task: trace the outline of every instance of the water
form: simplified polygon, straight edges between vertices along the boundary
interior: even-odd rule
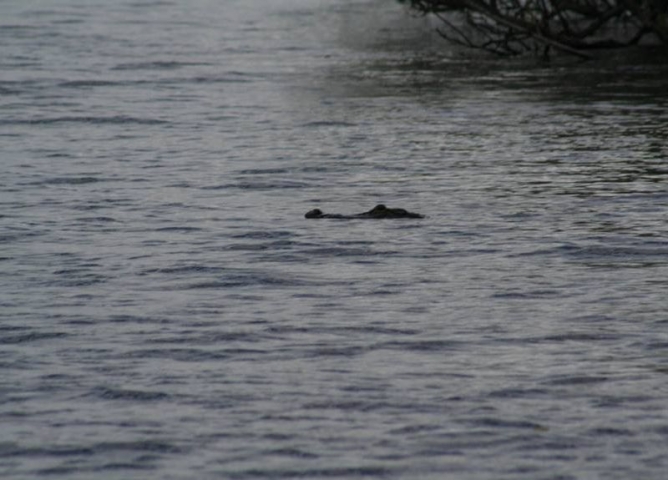
[[[668,165],[668,67],[661,52],[635,52],[584,64],[564,60],[548,65],[459,54],[435,38],[424,19],[409,19],[391,2],[367,0],[198,1],[8,1],[0,4],[0,202],[0,474],[11,479],[360,478],[415,479],[663,479],[668,468],[668,299]],[[312,208],[344,213],[362,212],[381,202],[428,215],[423,221],[315,221],[302,218]]]

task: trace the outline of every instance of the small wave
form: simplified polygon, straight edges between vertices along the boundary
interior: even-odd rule
[[[472,426],[477,427],[507,428],[537,430],[543,430],[546,428],[540,424],[531,421],[515,420],[511,420],[503,418],[483,417],[474,419],[469,422]]]
[[[99,216],[95,217],[83,217],[76,219],[78,221],[84,223],[113,223],[118,222],[117,220],[111,217]]]
[[[589,385],[593,384],[602,383],[610,380],[609,377],[603,376],[569,375],[571,376],[561,376],[557,378],[544,382],[551,385],[562,386],[567,386],[571,385],[575,386],[582,385]]]
[[[94,450],[99,453],[114,451],[145,452],[158,453],[181,453],[183,449],[169,442],[156,440],[139,440],[135,441],[129,441],[125,442],[121,441],[109,442],[101,442],[94,445]]]
[[[301,459],[316,459],[321,457],[316,454],[301,449],[295,448],[275,448],[263,452],[263,455],[269,455],[292,458]]]
[[[450,351],[461,347],[462,343],[463,342],[451,340],[419,340],[415,341],[392,341],[382,344],[382,347],[387,349],[411,351],[424,352],[431,352]]]
[[[512,300],[513,299],[539,299],[550,298],[554,297],[557,298],[563,295],[563,293],[559,291],[555,290],[534,290],[536,291],[518,292],[501,292],[493,294],[492,298]]]
[[[197,282],[177,287],[174,288],[178,290],[222,289],[257,286],[285,287],[304,286],[306,282],[295,279],[251,274],[253,275],[231,275],[221,279]]]
[[[603,257],[622,258],[645,257],[668,257],[668,247],[661,248],[649,247],[627,247],[605,246],[591,246],[576,249],[570,253],[572,256],[581,257]]]
[[[302,127],[310,128],[331,127],[353,127],[357,126],[356,124],[342,121],[314,121],[303,124]]]
[[[279,168],[267,168],[263,169],[260,168],[256,169],[248,169],[235,172],[239,175],[283,175],[289,173],[288,169]]]
[[[115,323],[124,323],[147,324],[160,324],[169,323],[169,321],[159,317],[154,317],[131,315],[112,315],[109,319],[110,322]]]
[[[174,5],[174,2],[170,1],[160,0],[148,0],[146,1],[137,1],[129,3],[128,6],[134,8],[149,8],[162,7]]]
[[[191,274],[189,273],[198,274],[206,273],[215,274],[219,274],[226,270],[222,267],[216,267],[200,264],[196,264],[192,265],[184,265],[156,268],[144,269],[139,275],[146,275],[158,273],[159,274]]]
[[[294,236],[294,233],[289,231],[262,230],[261,230],[259,231],[255,231],[247,232],[240,234],[234,234],[229,237],[239,239],[247,239],[268,240],[280,238],[284,238]]]
[[[62,287],[81,287],[90,286],[105,282],[108,280],[108,276],[92,273],[90,273],[87,269],[81,268],[76,268],[72,269],[62,269],[54,271],[53,273],[56,277],[55,279],[47,283],[51,285]]]
[[[163,400],[169,398],[171,395],[162,392],[127,389],[119,389],[107,387],[97,387],[90,393],[94,396],[106,400],[121,400],[144,401],[150,401]]]
[[[82,177],[56,177],[50,178],[35,182],[32,182],[28,185],[81,185],[95,183],[102,181],[104,181],[100,179],[95,177],[84,176]]]
[[[371,347],[361,346],[343,346],[341,347],[320,347],[309,350],[306,352],[306,356],[315,358],[330,357],[339,357],[350,358],[362,355],[371,350]]]
[[[45,456],[53,456],[57,457],[70,456],[93,455],[94,451],[92,448],[86,447],[61,445],[63,446],[45,447],[28,447],[20,446],[16,444],[7,442],[0,443],[0,457],[9,457],[26,456],[30,457]]]
[[[249,83],[253,81],[245,74],[239,73],[237,74],[228,74],[221,76],[214,75],[210,76],[200,76],[189,79],[190,82],[197,83],[211,84],[226,83]]]
[[[224,350],[219,350],[213,351],[195,348],[171,348],[149,349],[145,348],[122,354],[124,358],[148,359],[149,358],[166,359],[183,362],[205,362],[225,360],[229,359],[231,353]]]
[[[599,438],[603,436],[620,437],[632,437],[636,435],[635,433],[630,430],[625,428],[607,427],[594,427],[587,432],[588,436],[595,438]]]
[[[202,190],[225,190],[230,189],[253,190],[263,190],[286,189],[295,189],[308,187],[307,183],[299,182],[289,181],[262,182],[243,182],[202,187]]]
[[[369,258],[395,255],[399,252],[393,251],[374,251],[370,249],[360,248],[327,247],[322,247],[320,248],[309,249],[306,253],[307,253],[309,257],[317,256],[334,257],[365,257]]]
[[[41,28],[33,25],[11,24],[2,25],[1,31],[5,32],[22,31],[37,31]]]
[[[61,338],[67,336],[68,334],[61,332],[31,332],[29,333],[0,337],[0,344],[5,345],[20,344],[44,340],[48,340],[56,338]]]
[[[487,395],[491,398],[525,398],[540,397],[549,394],[549,391],[545,389],[531,388],[504,388],[492,391]]]
[[[21,93],[21,91],[17,89],[11,89],[0,85],[0,95],[15,95]]]
[[[203,63],[171,61],[151,61],[149,62],[123,63],[116,66],[112,70],[130,71],[137,70],[173,70],[191,66],[207,65]]]
[[[665,244],[654,246],[645,245],[641,246],[619,246],[597,245],[578,247],[570,247],[561,251],[568,261],[575,262],[580,262],[587,266],[598,267],[631,268],[648,267],[667,264],[668,255],[668,248]]]
[[[81,124],[102,125],[128,125],[132,124],[147,125],[156,125],[169,123],[168,121],[149,118],[142,118],[120,115],[115,116],[104,117],[90,116],[71,116],[22,119],[0,119],[0,125],[44,125],[77,123]]]
[[[15,232],[3,234],[0,234],[0,244],[6,243],[10,243],[30,238],[39,236],[44,235],[44,232],[26,231],[19,231]]]
[[[160,232],[185,232],[183,233],[202,231],[202,228],[195,227],[179,226],[174,226],[172,227],[163,227],[155,229],[155,231]]]
[[[117,82],[101,80],[73,80],[69,81],[62,82],[57,86],[64,88],[79,88],[96,87],[117,86],[120,84]]]
[[[185,331],[169,337],[151,339],[146,341],[147,344],[180,344],[203,345],[216,344],[220,343],[225,344],[231,342],[250,342],[257,343],[260,339],[256,333],[240,332],[209,332],[205,334],[194,334],[197,332]]]
[[[556,342],[581,342],[604,341],[617,340],[621,335],[602,333],[570,332],[572,333],[557,334],[544,337],[542,337],[537,341]]]
[[[239,471],[226,471],[224,476],[231,479],[291,479],[302,478],[306,479],[313,478],[389,478],[397,475],[398,471],[382,466],[359,466],[355,467],[308,468],[302,469],[277,468],[265,469],[255,468]]]

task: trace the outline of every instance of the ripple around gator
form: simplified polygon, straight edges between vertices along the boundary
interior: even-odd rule
[[[399,218],[424,218],[424,216],[420,214],[411,212],[401,208],[389,208],[384,205],[379,204],[369,211],[357,214],[348,215],[340,214],[325,214],[319,209],[313,209],[305,214],[305,218],[310,219],[319,219],[323,218],[338,219],[376,219]]]

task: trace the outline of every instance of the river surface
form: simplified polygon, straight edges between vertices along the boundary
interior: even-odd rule
[[[584,64],[564,58],[547,65],[533,59],[503,60],[451,49],[433,33],[427,20],[408,17],[395,2],[376,0],[148,0],[4,0],[0,7],[0,477],[8,479],[471,479],[665,479],[668,468],[668,68],[664,52],[638,51]],[[361,213],[379,203],[423,213],[424,220],[306,220],[303,213],[313,208],[339,213]]]

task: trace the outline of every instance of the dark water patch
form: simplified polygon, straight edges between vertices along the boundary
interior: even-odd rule
[[[668,423],[661,425],[656,425],[652,427],[651,426],[651,430],[662,436],[666,437],[668,440]]]
[[[121,63],[111,69],[113,70],[128,71],[157,70],[176,70],[187,67],[208,65],[207,63],[201,62],[168,61],[150,61],[146,62]]]
[[[527,452],[534,451],[540,451],[549,452],[549,457],[544,458],[545,461],[551,458],[569,462],[574,461],[576,457],[570,454],[564,456],[564,452],[577,451],[586,447],[586,442],[581,438],[568,438],[570,437],[545,439],[541,436],[538,436],[531,441],[520,442],[519,448]]]
[[[106,400],[113,400],[134,401],[145,402],[166,400],[172,397],[168,394],[163,392],[127,389],[122,389],[107,387],[95,387],[89,394],[95,397]]]
[[[258,256],[255,261],[262,263],[291,264],[296,264],[305,262],[303,256],[295,254],[289,253],[279,253],[275,251],[271,251],[270,247],[270,254],[266,255]]]
[[[542,425],[534,422],[519,420],[512,420],[489,417],[483,417],[470,420],[465,423],[475,428],[489,428],[516,429],[525,429],[539,431],[548,430]]]
[[[590,343],[591,342],[601,342],[616,341],[625,337],[623,335],[603,333],[574,332],[574,333],[555,334],[544,336],[509,337],[497,336],[491,340],[493,343],[508,344],[517,344],[521,345],[528,344],[555,343],[578,342]]]
[[[62,445],[50,447],[24,447],[12,442],[2,442],[0,445],[0,458],[11,458],[24,456],[31,457],[41,457],[50,456],[57,457],[80,456],[89,456],[95,453],[93,448],[71,445]]]
[[[119,221],[111,217],[99,216],[95,216],[97,217],[81,217],[76,219],[77,222],[89,224],[90,223],[94,224],[97,223],[116,223]]]
[[[562,251],[568,259],[575,261],[579,261],[592,266],[604,266],[608,265],[613,266],[651,266],[668,264],[668,247],[654,246],[646,246],[616,246],[598,245],[562,247]]]
[[[266,327],[265,331],[271,334],[286,334],[295,333],[300,334],[309,333],[313,330],[306,327],[291,325],[271,325]]]
[[[70,335],[64,332],[32,332],[18,335],[6,335],[0,336],[0,345],[12,345],[28,343],[59,338],[63,338]]]
[[[6,243],[10,243],[22,241],[26,239],[42,236],[47,233],[43,231],[27,230],[19,231],[21,230],[11,231],[4,233],[0,233],[0,244]]]
[[[301,243],[283,240],[278,241],[258,243],[248,243],[230,244],[225,246],[223,250],[232,251],[270,251],[274,252],[280,250],[293,249],[302,245]],[[271,261],[273,257],[263,257],[261,261]],[[287,257],[281,257],[281,259],[287,261]]]
[[[283,275],[275,275],[262,272],[238,272],[227,274],[220,278],[212,280],[200,281],[170,287],[169,289],[187,290],[210,289],[222,289],[246,287],[271,287],[275,288],[286,287],[304,287],[312,283],[293,276]]]
[[[29,183],[29,185],[43,186],[44,185],[83,185],[101,182],[105,180],[97,177],[85,176],[79,176],[75,177],[55,177],[49,178],[34,182]]]
[[[402,436],[419,434],[433,432],[441,429],[442,427],[438,425],[428,424],[416,424],[412,425],[408,425],[396,428],[391,429],[387,432],[392,435],[400,435]]]
[[[605,376],[570,375],[566,375],[544,381],[541,383],[558,386],[571,386],[590,385],[594,385],[610,381],[610,378]]]
[[[587,343],[599,341],[614,341],[623,338],[623,335],[598,332],[593,333],[585,332],[570,332],[568,333],[559,334],[544,336],[546,337],[535,338],[535,343],[546,342],[555,342],[559,343],[564,342],[583,342]]]
[[[392,469],[382,466],[358,466],[354,467],[308,468],[301,469],[281,468],[264,469],[256,468],[244,470],[231,471],[227,470],[220,473],[225,477],[233,480],[258,479],[306,479],[329,478],[387,478],[400,473],[399,469]]]
[[[21,24],[2,24],[0,27],[0,32],[12,34],[17,31],[36,31],[41,30],[41,27],[33,25]]]
[[[161,317],[157,317],[136,315],[121,315],[115,314],[117,315],[111,315],[107,321],[114,323],[147,324],[164,324],[171,323],[171,321],[167,319]]]
[[[51,280],[44,280],[43,285],[66,287],[70,288],[75,287],[85,287],[107,282],[110,278],[110,276],[87,272],[89,271],[84,268],[75,268],[71,269],[61,269],[53,272],[54,278]]]
[[[0,333],[5,332],[9,332],[24,331],[29,330],[32,328],[24,325],[1,324],[0,325]]]
[[[290,458],[299,459],[303,459],[307,460],[320,458],[320,455],[306,451],[302,449],[294,448],[276,448],[263,451],[261,455],[269,455]]]
[[[224,273],[227,269],[224,267],[213,266],[200,264],[194,264],[192,265],[183,265],[170,267],[152,268],[142,270],[140,275],[157,274],[179,275],[184,274],[217,274]]]
[[[391,341],[382,343],[381,345],[383,349],[400,350],[418,352],[443,352],[455,350],[460,348],[467,343],[464,342],[452,340],[416,340],[414,341]]]
[[[117,82],[101,80],[75,80],[73,81],[61,82],[58,86],[62,88],[73,88],[78,89],[98,87],[117,86],[120,84]]]
[[[512,399],[531,398],[541,398],[552,393],[549,390],[537,388],[505,388],[492,391],[487,396],[491,398],[508,398]]]
[[[254,78],[246,74],[241,73],[233,74],[228,73],[224,75],[203,75],[194,77],[187,80],[189,83],[202,84],[227,84],[246,83],[250,83],[254,81]]]
[[[350,358],[365,354],[370,351],[370,347],[364,346],[344,346],[342,347],[319,347],[310,349],[306,352],[307,356],[320,358],[325,357],[343,357]]]
[[[593,404],[598,408],[606,408],[617,409],[621,407],[626,407],[632,404],[648,404],[652,402],[652,397],[645,395],[637,394],[635,395],[602,395],[597,397],[593,400]]]
[[[516,299],[521,300],[536,300],[553,297],[563,297],[563,292],[555,290],[534,290],[536,291],[518,292],[500,292],[492,294],[491,298],[510,300]]]
[[[257,168],[253,169],[246,169],[235,172],[239,175],[284,175],[289,173],[289,169],[279,168]]]
[[[143,348],[124,353],[123,358],[128,358],[145,359],[154,358],[170,360],[182,362],[203,362],[228,360],[233,354],[226,350],[207,350],[195,348],[175,348],[153,349]]]
[[[15,95],[22,93],[21,89],[10,88],[0,85],[0,96],[4,96]]]
[[[144,452],[160,454],[175,454],[184,453],[185,450],[181,447],[172,443],[165,441],[148,439],[146,440],[139,440],[123,442],[119,441],[115,442],[101,442],[94,445],[94,449],[96,453],[103,454],[111,452]]]
[[[93,201],[91,200],[77,204],[71,205],[70,207],[72,210],[86,212],[112,208],[117,207],[131,206],[131,202],[127,199],[104,199]]]
[[[359,125],[347,122],[339,121],[331,121],[323,120],[321,121],[314,121],[305,123],[301,126],[305,128],[312,128],[333,127],[355,127]]]
[[[240,239],[257,240],[269,240],[286,238],[295,236],[294,232],[281,230],[261,230],[259,231],[253,231],[230,235],[230,238]]]
[[[420,330],[407,328],[402,328],[377,325],[364,325],[360,326],[356,326],[336,327],[324,328],[315,331],[322,333],[329,333],[329,332],[341,334],[342,336],[346,336],[349,334],[357,334],[359,333],[375,335],[404,336],[412,336],[420,333]]]
[[[12,126],[13,125],[47,125],[70,124],[110,125],[159,125],[168,124],[168,121],[149,118],[144,118],[119,115],[115,116],[104,117],[92,116],[74,116],[52,117],[25,119],[0,119],[0,125]]]
[[[180,232],[184,233],[197,232],[202,231],[202,228],[197,227],[179,226],[172,226],[168,227],[163,227],[157,228],[153,231],[160,232]]]
[[[82,466],[78,465],[74,466],[68,466],[64,465],[39,469],[35,472],[39,475],[64,478],[68,478],[71,476],[80,476],[83,472],[88,472],[91,474],[98,472],[124,470],[140,470],[144,471],[149,470],[155,470],[156,466],[139,463],[109,463],[99,466]]]
[[[203,190],[250,190],[265,191],[279,189],[294,189],[309,188],[312,186],[304,182],[300,182],[285,180],[275,180],[277,181],[263,182],[256,182],[246,181],[219,185],[207,186],[200,188]]]
[[[375,260],[381,257],[386,257],[400,254],[401,252],[384,250],[373,250],[370,248],[349,248],[334,246],[332,247],[322,247],[305,249],[304,253],[306,253],[308,257],[364,257],[370,260]]]
[[[144,1],[137,1],[131,2],[127,4],[128,7],[140,9],[141,8],[150,8],[152,9],[158,7],[164,7],[173,6],[175,3],[171,1],[163,0],[146,0]]]
[[[637,435],[630,430],[625,428],[611,427],[597,427],[591,429],[587,431],[587,435],[597,438],[602,437],[632,437]]]
[[[158,466],[142,463],[133,463],[115,462],[107,463],[98,467],[95,467],[90,470],[93,472],[118,471],[121,470],[140,470],[142,471],[157,470]],[[78,471],[77,469],[73,469],[73,471]]]
[[[263,339],[257,333],[241,332],[209,332],[203,333],[198,330],[187,330],[175,334],[168,337],[156,338],[145,341],[146,344],[178,344],[201,345],[235,342],[246,342],[257,343]]]

